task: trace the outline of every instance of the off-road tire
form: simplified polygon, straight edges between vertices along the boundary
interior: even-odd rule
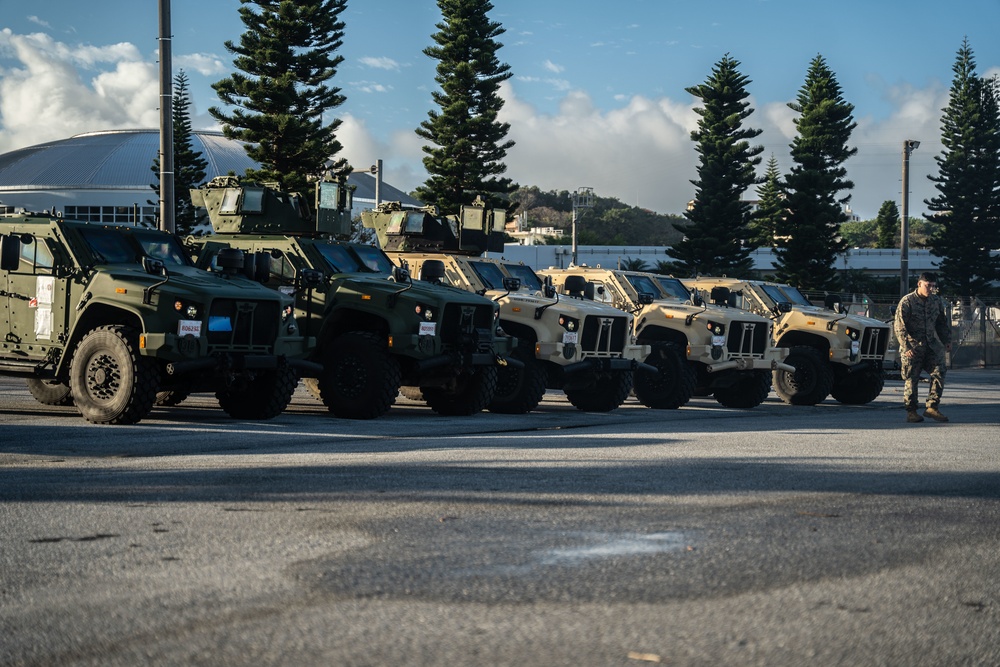
[[[767,398],[771,388],[771,373],[766,370],[754,370],[733,385],[716,389],[714,396],[717,402],[727,408],[748,409],[758,406]]]
[[[880,370],[869,369],[852,374],[845,374],[833,387],[831,393],[834,399],[844,404],[857,405],[863,405],[871,402],[880,395],[884,387],[884,373]]]
[[[374,332],[346,332],[328,343],[323,362],[323,371],[318,383],[321,399],[331,413],[340,418],[355,419],[373,419],[385,414],[392,406],[400,390],[401,372],[398,362],[390,353],[382,337]]]
[[[34,378],[27,378],[26,382],[28,390],[35,400],[44,405],[57,406],[66,406],[73,405],[73,400],[71,388],[68,384],[54,380]]]
[[[547,376],[545,367],[534,356],[532,349],[519,348],[511,355],[515,359],[523,363],[523,368],[512,365],[502,366],[497,369],[497,388],[495,396],[489,406],[491,412],[502,414],[523,414],[534,410],[545,395]]]
[[[98,424],[124,425],[137,423],[152,410],[159,382],[159,369],[154,360],[141,356],[138,352],[138,333],[132,328],[119,325],[98,327],[87,333],[74,351],[70,371],[70,385],[74,402],[81,414],[87,421]]]
[[[773,383],[776,394],[785,402],[794,405],[814,405],[820,403],[829,395],[833,385],[833,371],[829,363],[817,349],[807,346],[797,346],[792,348],[784,362],[795,367],[795,373],[778,370],[773,371]]]
[[[598,374],[595,382],[586,388],[570,389],[564,390],[567,398],[572,405],[581,411],[594,412],[609,412],[620,406],[626,399],[632,389],[633,380],[632,371],[610,371]]]
[[[661,343],[654,343],[652,352],[644,362],[657,368],[657,374],[639,372],[635,375],[633,391],[636,397],[644,406],[654,409],[676,409],[688,403],[695,389],[695,373],[684,358],[677,344]]]
[[[468,372],[463,372],[447,387],[430,386],[422,388],[423,397],[432,410],[441,415],[448,416],[466,416],[478,413],[487,407],[493,399],[497,388],[497,370],[495,366],[479,366]]]
[[[216,392],[216,397],[222,409],[230,416],[236,419],[251,420],[265,420],[274,418],[283,412],[290,402],[298,382],[298,377],[294,369],[288,366],[282,366],[274,370],[256,371],[252,379],[234,384],[233,386]]]

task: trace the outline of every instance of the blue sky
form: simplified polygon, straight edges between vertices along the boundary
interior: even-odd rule
[[[883,2],[879,0],[828,2],[805,0],[622,0],[618,2],[495,0],[489,17],[505,26],[499,58],[510,65],[514,76],[504,87],[504,116],[516,144],[507,157],[508,175],[521,184],[560,190],[588,186],[600,194],[665,213],[679,213],[694,193],[696,155],[689,134],[698,119],[685,88],[704,82],[716,62],[727,53],[741,62],[755,111],[746,124],[765,130],[757,142],[787,170],[794,115],[785,104],[796,97],[811,59],[820,53],[837,76],[858,123],[851,142],[859,151],[846,165],[855,185],[851,206],[861,217],[873,218],[883,200],[900,200],[901,148],[905,138],[922,141],[911,159],[911,215],[924,211],[922,200],[935,194],[926,176],[935,171],[934,155],[940,155],[940,109],[946,105],[956,51],[968,36],[981,74],[1000,74],[1000,0]],[[157,127],[157,1],[0,0],[0,152],[108,127]],[[346,24],[342,64],[334,81],[348,98],[335,114],[344,121],[339,137],[352,164],[364,168],[381,157],[387,180],[408,191],[423,181],[421,142],[413,131],[430,111],[435,62],[423,55],[441,15],[433,0],[352,0],[342,17]],[[196,128],[217,128],[206,109],[219,102],[209,86],[232,69],[223,41],[239,39],[238,0],[172,0],[173,60],[191,79]]]

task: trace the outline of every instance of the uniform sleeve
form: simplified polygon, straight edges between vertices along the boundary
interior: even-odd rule
[[[894,330],[899,343],[899,349],[900,353],[904,353],[915,346],[915,342],[908,332],[907,325],[910,315],[910,311],[909,300],[905,298],[899,302],[894,319]]]

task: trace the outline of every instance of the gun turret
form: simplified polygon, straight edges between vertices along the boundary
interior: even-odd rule
[[[344,175],[325,179],[316,183],[315,216],[304,198],[298,194],[279,191],[277,184],[242,182],[235,176],[221,176],[214,178],[205,185],[191,190],[192,204],[206,209],[214,231],[221,234],[256,233],[299,235],[323,234],[342,235],[350,234],[353,197],[353,186],[347,185]]]
[[[462,207],[459,216],[440,216],[435,205],[419,208],[405,208],[398,202],[386,202],[371,210],[362,212],[362,221],[365,228],[375,229],[381,248],[388,252],[440,252],[476,256],[489,252],[503,252],[506,212],[502,209],[486,209],[481,199],[477,198],[472,205]]]

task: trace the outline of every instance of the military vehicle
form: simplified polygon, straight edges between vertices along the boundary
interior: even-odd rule
[[[214,391],[223,410],[238,419],[266,419],[276,416],[288,405],[298,380],[296,370],[308,372],[311,365],[299,360],[307,346],[293,315],[290,298],[266,289],[243,275],[244,253],[231,253],[223,258],[224,269],[214,274],[196,268],[187,257],[180,240],[168,233],[146,228],[99,225],[34,214],[0,214],[0,306],[4,331],[0,346],[0,373],[25,377],[31,394],[45,405],[75,405],[86,420],[100,424],[135,424],[147,415],[159,397],[164,404],[175,403],[192,391]]]
[[[364,227],[375,229],[381,245],[395,262],[421,274],[433,267],[441,282],[489,297],[499,305],[501,327],[519,342],[512,356],[520,363],[500,369],[498,392],[488,407],[492,412],[517,414],[535,410],[547,388],[563,390],[568,400],[579,410],[601,412],[614,410],[626,400],[632,387],[634,371],[656,373],[655,369],[641,362],[650,351],[636,343],[631,333],[632,316],[611,307],[584,299],[581,285],[576,295],[560,294],[526,265],[482,256],[503,247],[504,211],[486,208],[480,201],[463,207],[459,216],[440,216],[435,207],[405,208],[393,201],[361,214]],[[443,263],[443,276],[436,267]]]
[[[296,292],[295,313],[304,331],[317,342],[307,358],[323,366],[318,376],[305,382],[332,414],[342,418],[367,419],[381,416],[393,405],[402,386],[420,387],[429,407],[443,415],[469,415],[485,409],[496,392],[497,367],[505,363],[513,343],[497,328],[497,305],[479,295],[411,278],[375,246],[334,239],[350,233],[352,192],[343,175],[329,175],[316,185],[315,215],[303,197],[277,190],[276,186],[243,182],[235,177],[218,177],[191,193],[196,205],[206,207],[215,233],[189,239],[189,248],[200,266],[210,268],[224,249],[239,248],[258,258],[257,277],[264,284],[279,291]]]
[[[549,277],[559,289],[576,276],[586,281],[588,296],[634,314],[637,341],[652,348],[645,362],[661,370],[657,375],[641,375],[636,378],[634,394],[647,408],[674,409],[685,405],[692,395],[711,395],[723,406],[735,408],[753,408],[765,400],[770,390],[772,370],[780,369],[791,371],[792,367],[782,362],[789,351],[771,346],[771,323],[769,319],[727,306],[723,287],[714,293],[712,304],[704,303],[675,278],[646,272],[579,266],[539,270],[540,275]]]
[[[865,404],[871,402],[881,393],[884,384],[883,365],[892,330],[886,323],[869,317],[848,314],[842,306],[838,294],[826,295],[824,307],[814,306],[796,287],[767,281],[743,280],[721,277],[701,277],[684,281],[689,287],[705,290],[721,287],[728,287],[732,304],[774,320],[773,339],[775,346],[790,348],[787,363],[794,367],[796,371],[774,370],[773,383],[776,393],[787,403],[798,405],[815,405],[830,396],[844,404]]]

